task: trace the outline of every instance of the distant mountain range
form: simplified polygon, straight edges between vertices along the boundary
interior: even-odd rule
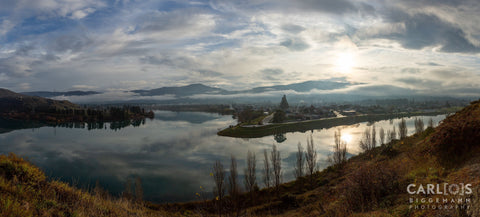
[[[321,81],[308,81],[300,83],[296,83],[285,85],[278,85],[257,87],[250,89],[238,91],[231,91],[220,88],[212,87],[201,84],[192,84],[184,86],[172,87],[164,87],[147,90],[142,89],[130,91],[141,96],[150,96],[173,95],[177,97],[187,97],[200,94],[230,95],[234,94],[251,93],[261,93],[273,91],[283,91],[290,90],[298,92],[308,92],[315,89],[320,90],[331,90],[344,88],[353,84],[345,82],[326,80]],[[33,92],[23,92],[22,94],[33,96],[45,97],[72,96],[85,96],[99,94],[103,92],[91,91],[74,91],[60,92],[38,91]]]
[[[312,81],[282,85],[277,85],[256,87],[249,89],[236,91],[213,87],[202,84],[192,84],[184,86],[179,86],[163,87],[152,89],[140,89],[128,91],[105,92],[93,91],[78,91],[56,92],[41,91],[33,92],[25,92],[21,94],[57,99],[66,99],[76,103],[94,103],[98,104],[115,103],[147,103],[170,104],[216,104],[220,103],[224,104],[237,103],[269,103],[278,101],[283,94],[286,94],[289,102],[296,103],[348,102],[375,99],[396,98],[413,98],[423,100],[431,100],[435,98],[439,100],[446,100],[451,99],[448,95],[442,96],[433,96],[426,94],[421,94],[414,90],[407,87],[402,87],[390,85],[372,85],[360,83],[352,83],[340,78],[335,79]]]
[[[88,95],[99,94],[103,92],[91,91],[74,91],[58,92],[40,91],[36,91],[34,92],[22,92],[21,94],[32,96],[43,97],[52,98],[50,97],[65,96],[86,96]]]

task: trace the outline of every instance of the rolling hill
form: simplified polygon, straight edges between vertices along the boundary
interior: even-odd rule
[[[41,97],[34,96],[30,96],[13,92],[9,90],[0,88],[0,113],[17,112],[24,112],[28,113],[37,111],[42,112],[55,111],[58,109],[79,109],[79,106],[68,101],[62,101],[49,99]]]

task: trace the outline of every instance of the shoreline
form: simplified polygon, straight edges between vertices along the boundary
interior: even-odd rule
[[[387,114],[377,114],[361,115],[341,117],[336,117],[312,120],[299,121],[282,123],[273,123],[265,125],[247,126],[241,126],[237,125],[232,127],[228,127],[217,132],[217,135],[238,138],[259,138],[272,135],[293,132],[305,132],[309,130],[329,128],[344,125],[350,125],[365,122],[371,122],[405,117],[420,116],[430,116],[446,114],[449,112],[441,111],[437,111],[435,112],[419,112],[409,113]]]

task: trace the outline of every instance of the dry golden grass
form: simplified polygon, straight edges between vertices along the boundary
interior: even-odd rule
[[[120,217],[125,216],[174,216],[174,213],[168,213],[161,211],[156,211],[148,209],[142,205],[120,198],[115,199],[96,196],[84,191],[72,187],[65,183],[57,181],[47,181],[44,174],[41,170],[13,154],[8,155],[10,156],[0,155],[0,216],[116,216]]]

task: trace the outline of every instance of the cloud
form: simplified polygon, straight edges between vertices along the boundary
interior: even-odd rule
[[[203,76],[211,77],[222,76],[223,74],[219,72],[211,70],[207,70],[203,69],[204,70],[197,70],[198,73]]]
[[[310,46],[309,44],[302,39],[300,38],[290,38],[281,42],[280,45],[285,47],[292,51],[303,51],[309,48]]]
[[[79,84],[77,85],[73,85],[72,88],[74,89],[78,89],[76,90],[81,89],[85,89],[90,90],[88,89],[93,89],[97,88],[96,86],[86,85]]]
[[[2,45],[0,52],[1,85],[15,89],[22,83],[29,83],[34,90],[52,89],[67,90],[78,84],[96,87],[101,91],[110,88],[125,89],[139,89],[186,85],[192,83],[201,83],[232,90],[239,90],[268,85],[293,83],[308,80],[320,80],[337,76],[344,55],[351,56],[353,66],[346,76],[349,81],[361,82],[373,85],[403,85],[416,89],[403,82],[412,78],[419,79],[417,83],[428,76],[438,76],[431,70],[460,67],[472,73],[450,82],[443,82],[442,85],[469,85],[478,67],[478,53],[480,45],[480,17],[475,13],[480,6],[477,1],[390,0],[373,2],[344,0],[337,1],[317,0],[302,0],[294,2],[285,0],[214,1],[200,4],[181,1],[174,4],[155,1],[107,1],[79,0],[33,1],[1,1],[0,6],[0,41]],[[280,69],[283,73],[279,76],[265,69]]]
[[[11,56],[13,57],[0,58],[0,72],[4,73],[6,76],[11,77],[26,77],[32,75],[33,73],[31,66],[33,62],[31,58],[15,56]]]
[[[285,0],[282,1],[284,9],[286,8],[312,12],[319,12],[335,14],[341,14],[358,11],[358,7],[351,2],[347,0],[338,0],[334,1],[326,0],[300,0],[292,2],[292,1]]]
[[[3,20],[0,26],[0,36],[6,34],[12,30],[17,26],[20,26],[32,21],[39,20],[49,20],[59,18],[82,19],[93,13],[98,9],[105,8],[108,4],[101,0],[66,0],[44,1],[17,0],[17,1],[6,0],[0,3],[0,15],[6,16],[9,18]]]
[[[299,25],[291,24],[285,24],[281,26],[282,30],[283,30],[289,33],[296,34],[297,34],[307,29]]]
[[[264,79],[271,80],[282,80],[280,79],[284,76],[280,76],[285,73],[284,72],[283,69],[279,68],[265,68],[260,71],[261,74],[262,72],[262,76]]]
[[[215,15],[204,13],[193,9],[189,9],[187,10],[178,10],[169,12],[153,11],[142,15],[136,18],[136,24],[135,33],[153,34],[157,37],[164,38],[169,40],[182,38],[195,37],[201,36],[208,33],[215,27]]]
[[[399,78],[398,81],[404,83],[403,87],[404,86],[408,86],[412,88],[423,89],[433,89],[438,88],[442,86],[442,82],[425,78],[407,77],[403,78]]]
[[[384,17],[388,23],[393,26],[389,29],[384,27],[370,33],[372,37],[392,39],[401,43],[403,47],[410,49],[422,49],[428,47],[433,47],[438,46],[440,51],[450,53],[476,53],[480,52],[480,47],[471,41],[464,30],[458,25],[445,20],[442,14],[429,13],[425,11],[410,13],[399,8],[394,8],[384,12]],[[389,24],[381,24],[385,26]]]
[[[85,17],[94,12],[95,12],[95,9],[93,8],[88,8],[80,10],[79,10],[72,12],[71,16],[69,16],[73,19],[81,19]]]
[[[71,51],[72,52],[77,52],[93,44],[93,40],[84,35],[79,34],[75,35],[72,34],[68,35],[62,35],[54,39],[51,46],[54,51],[61,52]]]
[[[418,64],[416,65],[427,66],[442,66],[444,65],[434,62],[419,62],[415,64]]]

